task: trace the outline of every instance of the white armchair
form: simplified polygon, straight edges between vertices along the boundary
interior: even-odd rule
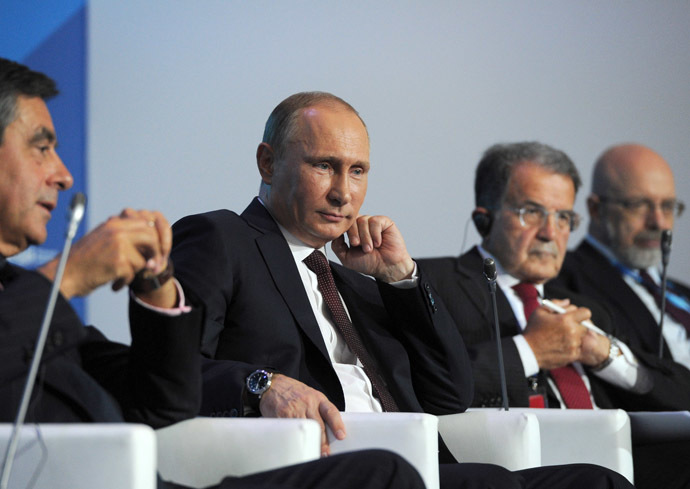
[[[539,423],[541,446],[541,465],[553,465],[571,463],[593,463],[614,470],[633,482],[633,468],[630,418],[624,410],[570,410],[548,409],[512,408],[507,413],[519,413],[532,414],[537,417]],[[494,412],[500,414],[506,414],[494,408],[472,410],[482,412]]]
[[[71,489],[79,487],[97,487],[103,489],[156,489],[156,443],[154,431],[145,425],[112,423],[108,424],[27,424],[22,427],[17,453],[15,458],[9,483],[9,488],[60,489]],[[0,424],[0,448],[4,454],[12,432],[12,424]]]
[[[517,470],[541,466],[542,450],[540,440],[540,427],[536,416],[527,412],[486,410],[475,410],[464,413],[439,417],[439,430],[444,441],[455,458],[461,462],[472,462],[491,463],[502,466],[510,470]]]
[[[342,413],[347,435],[344,440],[336,440],[329,429],[328,435],[332,453],[334,454],[363,449],[386,449],[398,454],[404,458],[417,469],[425,483],[427,489],[439,489],[438,438],[438,419],[431,415],[419,413]]]
[[[304,419],[246,418],[205,418],[201,417],[188,420],[156,431],[158,446],[158,470],[162,479],[197,488],[216,484],[225,476],[241,476],[320,458],[321,436],[320,427],[316,421]]]

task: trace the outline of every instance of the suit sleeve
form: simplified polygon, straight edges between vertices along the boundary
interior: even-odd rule
[[[412,380],[416,396],[425,412],[438,415],[464,412],[472,403],[473,382],[469,358],[463,341],[445,305],[425,276],[423,270],[419,267],[420,274],[418,287],[410,289],[400,289],[379,282],[379,288],[385,306],[395,328],[393,334],[398,336],[410,357]]]
[[[202,401],[200,414],[207,416],[242,416],[244,412],[244,400],[246,395],[245,379],[253,370],[272,367],[268,365],[258,365],[232,360],[214,360],[219,342],[219,338],[225,327],[227,312],[232,301],[235,288],[235,277],[233,271],[231,242],[227,237],[226,228],[230,228],[231,224],[229,220],[238,217],[228,212],[224,217],[216,213],[213,219],[206,214],[191,216],[182,219],[173,226],[173,248],[171,256],[175,265],[175,274],[187,293],[201,298],[204,305],[204,312],[201,350],[204,357],[202,361]]]

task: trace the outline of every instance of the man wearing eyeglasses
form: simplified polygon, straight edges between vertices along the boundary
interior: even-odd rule
[[[679,409],[681,405],[690,406],[690,393],[672,394],[672,380],[652,355],[629,348],[619,335],[606,310],[594,301],[546,282],[558,275],[565,256],[570,233],[578,226],[580,219],[573,209],[576,192],[581,183],[577,170],[568,156],[560,150],[535,142],[494,145],[486,151],[477,167],[475,183],[476,206],[472,218],[482,238],[481,245],[460,256],[418,260],[455,320],[470,354],[475,384],[474,406],[502,406],[502,401],[491,299],[483,272],[483,260],[489,257],[495,260],[498,273],[497,308],[510,405],[516,407],[656,409]],[[566,312],[559,314],[541,304],[544,298],[551,299]],[[608,334],[595,333],[580,323],[588,319]]]
[[[661,262],[660,240],[662,231],[673,227],[675,218],[682,214],[684,205],[676,196],[673,173],[667,162],[655,151],[639,144],[623,144],[608,149],[597,160],[593,175],[592,192],[587,201],[590,218],[589,234],[574,252],[568,254],[559,281],[576,291],[602,299],[608,303],[617,321],[625,325],[630,342],[651,353],[659,353],[660,288],[661,280],[658,268]],[[675,281],[668,280],[663,335],[665,340],[663,355],[690,369],[690,288]]]

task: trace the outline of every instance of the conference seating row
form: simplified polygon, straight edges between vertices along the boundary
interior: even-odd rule
[[[196,418],[156,431],[141,424],[58,424],[26,425],[22,428],[21,439],[10,482],[9,488],[52,488],[99,487],[105,489],[154,489],[157,471],[163,479],[194,487],[204,487],[217,483],[226,475],[239,476],[316,459],[320,456],[320,431],[316,421],[303,419],[233,418]],[[493,463],[514,470],[545,465],[581,462],[594,463],[613,469],[633,482],[631,417],[641,439],[653,438],[666,429],[664,436],[687,436],[690,413],[627,413],[621,410],[575,410],[511,409],[507,412],[494,409],[473,409],[466,413],[439,417],[416,413],[343,413],[348,435],[344,441],[331,438],[332,454],[367,448],[385,448],[400,454],[417,468],[429,489],[437,489],[439,484],[437,451],[439,431],[450,450],[459,461]],[[0,448],[4,449],[10,437],[11,424],[0,424]]]

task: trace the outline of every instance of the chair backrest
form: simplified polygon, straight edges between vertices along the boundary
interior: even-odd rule
[[[82,487],[96,487],[100,489],[156,489],[156,443],[154,431],[145,425],[118,423],[104,424],[28,424],[23,426],[9,484],[10,488],[31,487],[35,489],[72,489]],[[0,424],[0,447],[4,455],[12,430],[12,424]]]
[[[490,463],[502,466],[510,470],[518,470],[541,466],[542,448],[540,438],[540,427],[537,419],[534,415],[522,412],[481,409],[453,415],[439,416],[439,430],[444,441],[455,458],[460,462]]]
[[[155,431],[158,442],[158,469],[162,479],[193,487],[205,487],[216,484],[226,476],[241,476],[317,459],[320,457],[321,439],[320,427],[316,421],[307,419],[245,418],[208,418],[198,417]]]
[[[625,411],[616,409],[608,410],[550,409],[512,408],[509,412],[529,413],[535,415],[539,421],[542,452],[542,465],[553,465],[571,463],[591,463],[606,467],[623,475],[632,483],[633,479],[633,467],[630,418]]]
[[[404,458],[417,469],[425,483],[427,489],[439,489],[438,438],[438,419],[431,415],[419,413],[342,413],[347,435],[344,440],[336,440],[331,432],[328,433],[332,453],[334,454],[363,449],[385,449],[398,454]]]

